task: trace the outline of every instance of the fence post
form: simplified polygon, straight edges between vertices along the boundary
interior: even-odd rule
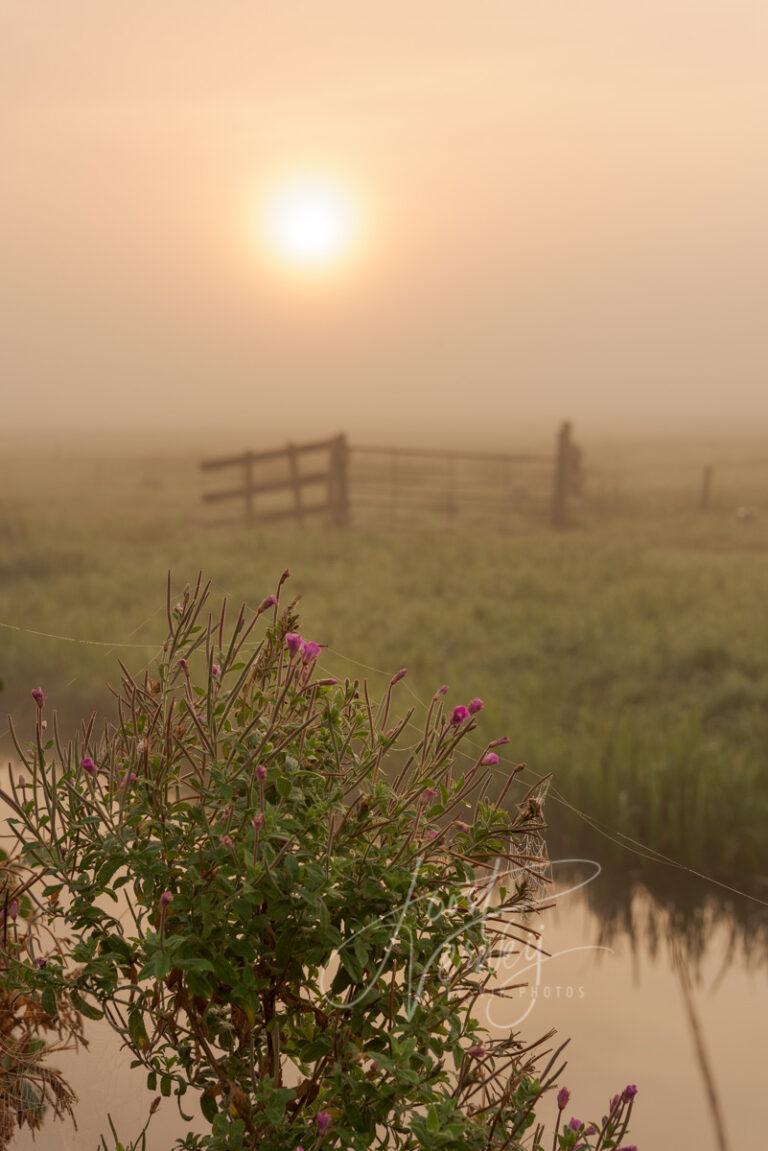
[[[289,443],[286,449],[288,461],[290,476],[293,486],[294,503],[296,516],[300,523],[303,522],[303,506],[301,485],[299,481],[298,455],[294,443]]]
[[[347,526],[349,519],[349,448],[346,435],[340,434],[332,443],[330,451],[329,470],[329,507],[337,526]]]
[[[712,465],[706,465],[703,470],[699,501],[699,507],[700,511],[705,512],[709,510],[711,499],[714,469]]]
[[[568,526],[568,499],[570,487],[570,475],[573,458],[572,427],[571,422],[567,421],[561,425],[557,436],[554,469],[552,512],[552,525],[557,529],[562,529]]]
[[[253,522],[255,513],[255,505],[253,487],[254,474],[252,452],[246,451],[243,464],[243,483],[245,495],[245,510],[246,520],[249,524]]]

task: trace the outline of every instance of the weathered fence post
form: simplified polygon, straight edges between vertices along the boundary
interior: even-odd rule
[[[287,453],[289,472],[293,490],[294,505],[296,516],[300,523],[303,522],[303,504],[301,487],[298,464],[298,456],[296,447],[292,442],[287,445]]]
[[[252,523],[254,519],[255,511],[254,480],[253,459],[253,453],[250,451],[246,451],[243,458],[243,484],[245,499],[245,514],[247,523]]]
[[[349,448],[346,436],[342,433],[332,442],[330,450],[329,482],[328,503],[336,524],[340,526],[346,526],[349,519]]]
[[[705,512],[709,510],[711,500],[714,469],[712,465],[708,465],[703,468],[702,480],[699,499],[699,507],[700,511]]]
[[[552,523],[555,528],[562,529],[568,526],[568,500],[571,484],[571,474],[573,463],[572,424],[566,420],[561,426],[557,434],[554,473],[552,511]]]

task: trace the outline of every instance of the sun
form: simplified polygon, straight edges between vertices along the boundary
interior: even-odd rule
[[[357,230],[357,214],[352,198],[329,180],[303,179],[279,187],[267,199],[264,216],[266,239],[273,254],[283,262],[298,268],[313,270],[328,269],[342,262],[351,253]]]

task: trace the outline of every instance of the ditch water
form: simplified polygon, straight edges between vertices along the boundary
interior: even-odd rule
[[[622,861],[602,859],[603,869],[595,878],[595,865],[555,864],[551,906],[543,915],[541,945],[547,957],[532,949],[500,961],[499,980],[509,986],[525,978],[527,985],[508,999],[490,1002],[488,1020],[492,1028],[521,1030],[529,1041],[556,1027],[560,1040],[571,1037],[563,1080],[572,1093],[566,1117],[600,1118],[610,1096],[629,1082],[639,1085],[630,1139],[642,1151],[717,1151],[719,1143],[694,1035],[696,1027],[723,1115],[730,1151],[754,1146],[762,1115],[768,1056],[768,909],[736,897],[726,899],[701,880],[681,886],[667,869],[632,875]],[[24,1132],[13,1145],[21,1151],[96,1151],[109,1111],[124,1143],[142,1128],[152,1096],[145,1089],[143,1072],[129,1070],[130,1058],[104,1023],[87,1024],[88,1050],[56,1057],[79,1098],[77,1132],[67,1123],[47,1123],[35,1142]],[[148,1151],[169,1151],[175,1137],[190,1128],[179,1117],[174,1099],[164,1100],[148,1131]],[[673,960],[677,947],[692,981],[687,1005],[680,968]],[[595,843],[594,859],[600,861],[600,845]]]

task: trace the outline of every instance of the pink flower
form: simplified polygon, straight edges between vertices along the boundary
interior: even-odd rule
[[[40,970],[46,967],[47,963],[47,959],[44,957],[35,957],[34,964],[37,969]]]
[[[44,706],[45,700],[45,693],[41,687],[37,687],[31,690],[31,695],[37,706],[40,710]]]
[[[483,700],[476,697],[469,702],[467,709],[470,715],[475,715],[484,709],[485,705]]]
[[[304,641],[301,649],[302,659],[305,664],[308,664],[316,660],[320,653],[321,649],[320,645],[314,641]]]
[[[264,825],[265,819],[263,812],[259,812],[252,818],[251,823],[255,831],[258,833]]]
[[[161,895],[160,900],[160,904],[163,909],[167,908],[173,899],[173,893],[169,890],[165,890]]]
[[[332,1122],[332,1118],[329,1112],[321,1109],[315,1116],[315,1123],[319,1132],[324,1133],[328,1130]]]
[[[439,796],[439,792],[433,788],[426,788],[422,793],[422,802],[425,804],[430,804],[435,802]]]
[[[126,787],[136,782],[137,778],[137,774],[133,771],[128,771],[123,777],[121,782],[121,786]]]
[[[26,779],[23,773],[19,773],[17,780],[17,786],[21,789],[26,789]]]
[[[630,1101],[636,1096],[638,1089],[636,1085],[632,1084],[626,1086],[623,1092],[623,1099],[626,1101]]]
[[[558,1092],[557,1097],[557,1104],[559,1111],[563,1111],[568,1105],[570,1098],[570,1092],[566,1087],[562,1087]]]
[[[481,758],[481,765],[486,766],[495,766],[499,764],[501,758],[495,752],[489,751]]]
[[[257,778],[260,783],[262,783],[266,780],[267,774],[267,767],[263,764],[259,764],[256,769],[255,773]]]
[[[222,675],[220,664],[214,663],[211,668],[211,674],[214,679],[219,679]]]
[[[574,1117],[569,1120],[568,1127],[572,1130],[577,1132],[581,1132],[584,1127],[584,1123],[578,1119]]]
[[[303,642],[302,636],[298,633],[287,633],[285,636],[285,644],[291,656],[295,656],[301,649]]]
[[[269,595],[261,602],[257,610],[257,615],[269,609],[277,604],[277,598],[273,595]]]
[[[220,841],[222,845],[228,848],[234,848],[234,842],[232,838],[228,834],[224,834],[220,837]]]
[[[469,711],[467,707],[463,705],[457,705],[453,710],[451,723],[458,726],[463,723],[469,716]]]
[[[390,681],[390,686],[393,686],[403,679],[407,674],[407,668],[401,668],[393,675]]]
[[[467,1054],[473,1058],[482,1059],[486,1057],[488,1053],[482,1044],[477,1044],[467,1049]]]
[[[428,841],[432,841],[436,838],[437,834],[436,830],[430,828],[424,831],[424,839]]]
[[[434,698],[438,699],[437,698],[445,696],[449,690],[449,686],[447,684],[443,684],[436,690]]]
[[[95,777],[98,771],[98,770],[93,760],[90,756],[86,756],[81,761],[81,767],[90,777]]]
[[[8,905],[8,915],[12,922],[17,919],[19,911],[19,904],[17,899],[12,899]]]

